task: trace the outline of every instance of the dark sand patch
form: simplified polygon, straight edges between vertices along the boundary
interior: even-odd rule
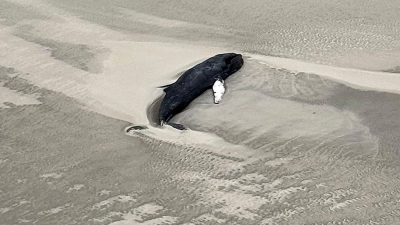
[[[327,104],[330,104],[340,109],[349,110],[356,113],[362,120],[364,125],[367,125],[373,135],[378,137],[379,141],[379,151],[381,159],[393,162],[392,166],[399,166],[398,162],[400,161],[400,138],[399,134],[400,126],[400,102],[400,95],[396,94],[382,92],[368,91],[362,91],[350,88],[342,85],[331,98],[327,99]]]
[[[105,49],[96,49],[83,44],[76,44],[58,41],[50,39],[42,38],[27,32],[26,26],[22,26],[24,27],[19,27],[18,31],[15,35],[27,41],[36,43],[49,48],[51,52],[51,56],[58,60],[62,61],[76,68],[93,73],[100,73],[103,67],[102,62],[100,59],[99,55],[107,53]]]
[[[12,90],[15,90],[20,92],[24,94],[38,94],[37,90],[39,89],[38,87],[28,84],[27,81],[23,80],[17,77],[21,74],[21,72],[9,67],[0,66],[0,83],[2,83],[4,87],[6,87]]]
[[[395,68],[386,70],[383,70],[383,72],[396,73],[400,73],[400,66],[396,66]]]
[[[12,75],[18,73],[14,68],[12,68],[0,66],[0,75]]]
[[[24,20],[35,19],[47,19],[49,18],[44,15],[43,15],[36,11],[31,9],[28,9],[17,4],[11,3],[10,1],[6,1],[2,0],[1,2],[0,0],[0,24],[8,26],[14,25]]]

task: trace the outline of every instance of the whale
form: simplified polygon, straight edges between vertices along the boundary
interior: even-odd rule
[[[184,127],[179,124],[169,123],[172,117],[181,112],[196,98],[206,91],[214,86],[217,88],[213,91],[218,93],[214,99],[214,103],[219,103],[225,90],[224,86],[224,81],[231,75],[238,71],[243,66],[244,62],[242,55],[234,53],[224,53],[222,54],[218,54],[198,64],[184,72],[174,83],[162,86],[159,88],[164,88],[165,95],[161,103],[159,113],[159,124],[162,125],[167,124],[179,129],[184,129]]]

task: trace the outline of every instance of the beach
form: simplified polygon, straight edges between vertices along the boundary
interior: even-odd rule
[[[324,225],[333,224],[400,224],[399,153],[400,86],[400,9],[396,0],[349,2],[344,0],[330,1],[297,0],[271,1],[187,1],[69,0],[0,0],[0,224],[93,224],[106,225],[160,224],[182,225],[247,224],[273,225],[290,224]],[[244,66],[225,81],[226,91],[220,104],[214,104],[212,90],[206,91],[171,121],[188,127],[183,131],[156,124],[155,119],[163,92],[161,86],[173,83],[183,72],[210,57],[227,51],[243,54]],[[148,129],[125,132],[132,125],[145,127]]]

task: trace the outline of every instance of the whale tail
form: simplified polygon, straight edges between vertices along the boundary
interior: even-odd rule
[[[125,132],[128,133],[131,131],[135,131],[148,129],[148,127],[139,125],[133,125],[125,128]]]

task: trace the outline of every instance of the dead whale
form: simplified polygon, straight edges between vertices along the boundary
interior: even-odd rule
[[[231,53],[225,53],[216,55],[200,63],[183,73],[176,82],[161,87],[164,88],[165,96],[161,104],[159,114],[159,123],[162,125],[167,123],[172,117],[185,109],[191,102],[205,91],[210,88],[219,80],[223,88],[223,81],[228,77],[239,70],[242,66],[244,62],[241,54]],[[184,129],[182,125],[170,123],[168,124],[178,129]]]

